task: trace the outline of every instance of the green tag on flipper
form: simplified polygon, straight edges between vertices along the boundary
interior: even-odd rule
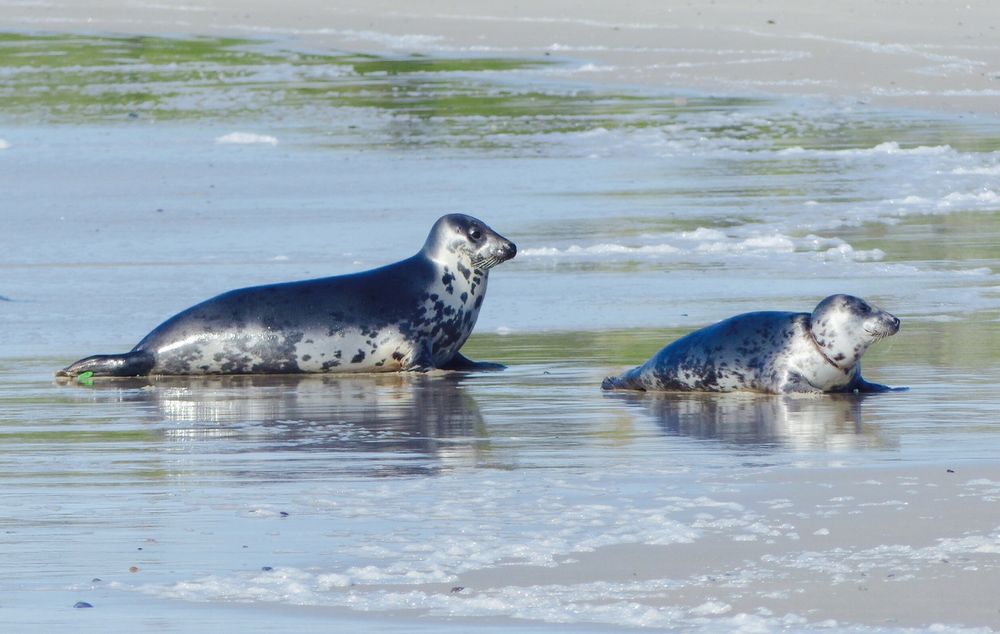
[[[92,386],[92,378],[94,374],[92,371],[87,371],[78,375],[77,379],[78,383],[88,386]]]

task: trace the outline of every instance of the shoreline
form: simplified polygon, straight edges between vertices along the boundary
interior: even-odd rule
[[[869,4],[858,0],[841,3],[832,13],[816,0],[800,3],[767,0],[748,7],[731,0],[701,6],[645,1],[629,5],[628,14],[598,1],[500,7],[482,0],[464,3],[460,13],[441,0],[426,1],[420,14],[399,0],[383,0],[359,6],[325,6],[313,0],[292,0],[275,8],[262,1],[250,5],[234,0],[207,0],[172,7],[156,3],[129,3],[117,0],[86,7],[0,2],[0,20],[11,29],[68,32],[281,36],[296,39],[304,45],[351,52],[407,55],[486,54],[532,58],[558,57],[579,60],[580,64],[554,70],[553,76],[604,84],[789,96],[810,96],[884,106],[1000,116],[1000,5],[984,3],[956,8],[928,1]]]

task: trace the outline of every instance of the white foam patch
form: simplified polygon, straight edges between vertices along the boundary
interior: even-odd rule
[[[881,87],[873,87],[871,90],[874,95],[895,97],[926,96],[969,97],[975,97],[992,98],[1000,96],[1000,90],[994,89],[952,89],[935,91],[920,89],[893,89]]]
[[[850,245],[845,243],[837,246],[832,247],[821,253],[822,257],[829,260],[842,260],[858,262],[879,261],[884,258],[885,252],[878,248],[867,250],[856,250]]]
[[[982,166],[970,168],[960,167],[956,168],[951,171],[951,174],[958,175],[977,175],[1000,176],[1000,165],[993,165],[991,166]]]
[[[986,204],[991,205],[1000,202],[1000,194],[990,189],[984,188],[980,191],[976,192],[952,192],[943,197],[938,203],[938,207],[950,207],[958,205],[963,205],[974,204],[972,205]]]
[[[909,195],[901,199],[890,199],[888,203],[896,205],[927,205],[933,202],[929,199],[924,197],[913,195]]]
[[[579,73],[601,73],[616,72],[617,67],[610,65],[599,65],[591,63],[587,63],[576,68],[574,72]]]
[[[326,27],[314,28],[276,27],[257,25],[242,24],[240,25],[227,25],[228,28],[237,28],[241,30],[256,33],[303,36],[308,35],[320,35],[335,36],[350,41],[375,43],[389,49],[412,49],[443,50],[449,48],[436,45],[446,39],[442,36],[423,34],[394,34],[370,30],[339,29]]]
[[[796,615],[775,616],[765,611],[727,615],[733,611],[732,605],[718,600],[710,600],[689,609],[668,606],[653,606],[629,599],[635,596],[651,596],[667,594],[682,584],[666,579],[625,583],[595,582],[572,585],[528,586],[504,586],[481,592],[470,590],[444,593],[421,590],[395,590],[356,592],[339,585],[339,578],[329,583],[326,575],[316,575],[304,570],[283,568],[237,581],[215,577],[178,584],[168,593],[158,593],[168,598],[202,602],[209,596],[235,602],[261,601],[299,605],[341,606],[368,612],[379,611],[420,610],[437,617],[483,617],[500,616],[552,623],[590,623],[637,627],[688,628],[695,626],[702,632],[756,632],[775,631],[807,624],[808,620]],[[752,582],[753,578],[735,579],[735,584]]]
[[[732,605],[718,601],[708,601],[688,611],[693,615],[700,616],[714,616],[726,613],[732,611]]]
[[[1000,481],[994,481],[987,478],[981,478],[977,479],[966,481],[966,485],[971,486],[985,486],[1000,487]]]
[[[298,569],[284,568],[238,580],[208,577],[198,581],[178,584],[169,592],[155,592],[157,596],[192,601],[223,598],[232,602],[262,601],[272,603],[345,607],[366,612],[395,612],[406,610],[441,618],[462,618],[505,617],[539,622],[571,624],[578,623],[632,627],[693,630],[707,633],[801,631],[833,627],[829,621],[814,623],[797,614],[777,615],[764,607],[751,612],[734,612],[732,605],[722,600],[710,599],[690,608],[671,605],[652,605],[636,598],[670,597],[677,590],[690,586],[738,589],[744,592],[759,582],[773,579],[773,575],[743,569],[727,575],[725,580],[714,577],[695,577],[687,582],[668,579],[621,582],[598,581],[569,585],[500,586],[481,591],[463,588],[452,591],[386,589],[375,591],[358,591],[342,584],[342,579]],[[122,587],[118,581],[109,586]]]
[[[272,136],[246,132],[233,132],[216,138],[215,142],[221,144],[253,144],[276,145],[280,142],[276,137]]]
[[[5,140],[1,138],[0,139],[0,150],[5,150],[10,148],[11,147],[10,143]]]
[[[697,246],[697,250],[704,253],[738,253],[755,252],[790,253],[795,251],[795,243],[790,237],[779,234],[755,236],[740,240],[712,241],[702,243]]]
[[[953,538],[940,538],[936,544],[924,547],[915,547],[908,544],[885,544],[867,548],[854,549],[841,547],[825,551],[809,551],[780,555],[766,555],[760,560],[777,571],[784,569],[802,570],[829,577],[830,582],[837,584],[854,582],[858,569],[883,568],[906,574],[918,574],[927,566],[950,560],[958,556],[988,556],[980,561],[985,566],[997,566],[998,562],[992,556],[1000,553],[1000,528],[990,534],[970,535]]]
[[[551,247],[527,248],[519,253],[527,257],[539,256],[554,257],[594,255],[659,255],[677,253],[681,250],[676,247],[666,244],[633,246],[614,243],[603,243],[589,246],[572,245],[563,249]]]
[[[973,536],[951,539],[944,539],[940,541],[939,547],[943,550],[950,553],[1000,554],[1000,532],[989,536]]]
[[[667,240],[648,244],[601,243],[590,245],[574,244],[566,247],[548,246],[526,248],[518,253],[523,257],[530,258],[534,257],[595,260],[623,257],[690,259],[698,260],[707,256],[739,257],[743,255],[808,253],[822,260],[865,262],[881,261],[886,255],[881,249],[858,250],[841,239],[820,237],[812,234],[797,238],[778,232],[753,234],[748,236],[728,235],[719,229],[699,228],[695,230],[660,236],[642,236],[644,240]]]
[[[947,145],[937,146],[919,146],[911,148],[902,148],[896,141],[888,141],[876,145],[870,148],[863,149],[817,150],[805,148],[798,146],[782,149],[775,153],[781,156],[837,157],[859,157],[867,155],[905,155],[936,156],[953,153],[954,149]]]
[[[723,240],[726,238],[726,234],[720,230],[699,227],[696,230],[687,232],[681,232],[679,235],[681,239],[694,241],[717,240]]]
[[[976,267],[978,268],[966,269],[956,269],[954,272],[959,275],[966,276],[988,276],[993,274],[993,270],[987,267]]]

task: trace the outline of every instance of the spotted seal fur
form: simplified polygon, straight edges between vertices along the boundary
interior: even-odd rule
[[[176,314],[152,331],[128,353],[91,356],[58,371],[57,376],[77,376],[88,371],[97,376],[374,372],[439,369],[488,369],[502,366],[472,362],[458,352],[472,331],[483,302],[490,268],[515,256],[516,246],[476,218],[460,214],[445,215],[435,223],[421,251],[410,258],[376,269],[347,275],[245,288],[227,292]]]
[[[752,312],[733,317],[689,334],[667,345],[644,364],[615,377],[605,378],[602,389],[723,392],[742,391],[773,393],[871,392],[890,390],[887,386],[867,382],[861,376],[860,359],[870,345],[897,332],[900,325],[899,319],[853,296],[838,294],[823,299],[811,313],[773,312]]]

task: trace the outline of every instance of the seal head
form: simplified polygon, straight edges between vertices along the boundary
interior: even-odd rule
[[[865,351],[873,344],[897,333],[900,327],[900,319],[880,309],[857,297],[841,294],[828,296],[817,305],[810,317],[809,332],[821,354],[835,366],[839,368],[851,368],[857,365]]]
[[[463,264],[482,271],[487,271],[499,264],[516,256],[516,245],[493,230],[479,219],[463,214],[450,214],[442,217],[434,224],[423,247],[422,252],[426,257],[445,266]]]

